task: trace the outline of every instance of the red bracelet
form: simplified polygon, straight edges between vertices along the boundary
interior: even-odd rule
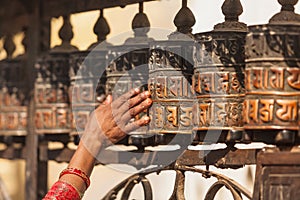
[[[60,178],[65,175],[67,174],[71,174],[76,175],[83,179],[84,183],[85,181],[86,189],[90,186],[90,180],[88,176],[81,170],[76,168],[67,168],[65,169],[60,173],[59,178]]]

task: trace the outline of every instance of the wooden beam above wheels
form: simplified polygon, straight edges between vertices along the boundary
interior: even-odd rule
[[[55,0],[47,1],[49,0],[45,0],[41,3],[43,3],[42,15],[47,18],[52,17],[58,17],[63,15],[67,15],[75,13],[84,12],[86,11],[97,10],[105,8],[118,7],[116,6],[124,7],[127,5],[131,4],[135,4],[140,2],[144,2],[155,1],[153,0],[83,0],[71,0],[73,1],[67,0]]]

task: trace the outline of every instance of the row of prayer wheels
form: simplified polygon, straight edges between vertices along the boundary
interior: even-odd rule
[[[242,11],[242,7],[239,1],[225,1],[222,8],[226,21],[216,25],[213,31],[204,33],[192,34],[191,29],[195,22],[193,15],[186,5],[186,1],[183,1],[183,6],[175,18],[174,22],[177,27],[177,31],[169,35],[169,39],[164,41],[155,41],[147,36],[149,28],[143,12],[139,12],[141,19],[136,24],[135,36],[119,46],[115,46],[102,43],[95,48],[80,52],[75,48],[68,48],[67,51],[57,48],[39,59],[36,64],[37,76],[34,87],[35,121],[36,134],[48,134],[75,133],[83,130],[90,113],[101,101],[106,94],[113,94],[114,99],[132,88],[138,87],[150,91],[153,101],[152,107],[146,112],[151,118],[150,125],[137,130],[132,135],[170,135],[179,134],[192,135],[195,140],[212,142],[225,141],[240,141],[244,142],[261,141],[272,143],[293,142],[298,141],[299,123],[300,70],[299,65],[300,53],[300,20],[293,7],[298,2],[280,1],[283,10],[272,18],[268,24],[248,27],[237,20]],[[1,111],[1,131],[25,129],[26,123],[22,121],[26,113],[15,111],[13,116]],[[4,91],[2,88],[1,99],[1,110],[6,106]],[[19,126],[15,127],[8,123],[3,123],[5,118],[13,120]]]

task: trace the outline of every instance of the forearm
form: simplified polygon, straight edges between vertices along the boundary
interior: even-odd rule
[[[86,181],[79,176],[72,174],[67,173],[63,175],[62,175],[59,179],[51,188],[45,197],[44,200],[52,199],[57,197],[64,196],[65,199],[80,200],[87,188]],[[68,165],[67,169],[79,169],[89,177],[91,175],[95,162],[95,158],[86,148],[83,142],[81,141],[76,150]]]
[[[85,173],[88,177],[91,175],[95,162],[95,157],[88,151],[83,142],[80,142],[80,143],[72,158],[69,163],[68,168],[72,168],[79,169]],[[84,193],[87,188],[86,189],[86,184],[84,180],[80,177],[72,174],[66,174],[60,178],[60,180],[68,182],[72,184],[79,192]]]
[[[98,154],[101,149],[115,143],[125,137],[126,134],[136,129],[149,123],[150,118],[146,117],[130,122],[130,120],[143,111],[151,106],[150,93],[147,91],[140,94],[138,89],[134,89],[122,96],[112,103],[112,97],[109,95],[104,103],[100,104],[98,108],[92,113],[88,121],[84,132],[81,138],[78,147],[69,163],[68,168],[62,171],[59,179],[51,188],[44,199],[47,200],[54,199],[75,200],[79,200],[89,185],[89,177],[91,174]]]

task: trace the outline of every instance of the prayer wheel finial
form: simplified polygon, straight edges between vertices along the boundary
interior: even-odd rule
[[[72,29],[73,29],[72,25],[70,21],[70,16],[63,16],[63,25],[59,31],[59,36],[62,41],[61,45],[57,46],[52,49],[53,53],[55,51],[61,52],[66,51],[74,51],[78,50],[76,46],[71,45],[71,41],[73,38],[74,34]]]
[[[110,33],[110,28],[108,23],[105,17],[104,16],[104,11],[102,8],[100,11],[100,15],[94,27],[94,32],[97,36],[97,38],[98,42],[102,42],[102,41],[106,40],[107,35]]]
[[[95,47],[99,44],[103,42],[105,42],[105,45],[110,45],[110,44],[106,42],[107,36],[110,32],[110,27],[105,17],[104,16],[104,10],[102,9],[101,8],[100,13],[98,20],[96,22],[93,30],[94,32],[97,36],[97,42],[93,43],[88,49],[91,49]]]
[[[247,25],[241,22],[239,22],[239,17],[243,12],[243,8],[241,3],[240,0],[225,0],[225,1],[222,6],[222,13],[224,14],[225,18],[225,22],[218,24],[213,28],[216,30],[222,30],[222,31],[226,30],[233,31],[231,30],[238,31],[247,31]]]
[[[141,1],[139,4],[139,11],[134,17],[132,23],[132,27],[134,34],[134,36],[135,37],[126,39],[125,44],[140,43],[138,44],[147,43],[154,40],[153,39],[148,37],[147,33],[150,31],[150,22],[147,16],[144,12],[144,9],[143,4]]]
[[[135,36],[146,36],[150,29],[150,24],[149,20],[147,16],[143,11],[143,2],[139,3],[139,11],[135,16],[132,22],[132,28],[135,34]]]
[[[243,8],[241,3],[240,0],[225,0],[225,1],[222,6],[222,12],[225,16],[225,21],[238,21],[239,16],[243,13]]]
[[[184,34],[191,34],[192,32],[192,28],[194,25],[196,21],[194,15],[191,10],[187,7],[187,0],[182,0],[182,7],[176,15],[173,22],[174,22],[175,26],[177,27],[177,31]]]
[[[294,7],[298,2],[298,0],[278,0],[282,7],[280,12],[276,14],[270,19],[269,23],[272,24],[300,24],[300,15],[297,14],[293,11],[295,11],[295,7]]]
[[[16,50],[16,46],[13,40],[13,38],[11,34],[9,34],[5,37],[4,48],[6,50],[7,54],[7,59],[11,59],[14,52]]]

